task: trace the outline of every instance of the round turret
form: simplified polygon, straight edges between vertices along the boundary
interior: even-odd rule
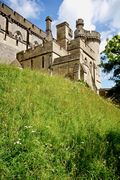
[[[84,26],[84,20],[82,19],[78,19],[76,22],[76,28],[83,28]]]
[[[78,19],[76,22],[76,29],[74,33],[75,38],[81,37],[80,38],[84,40],[85,40],[86,36],[85,31],[83,28],[84,27],[84,23],[83,19]]]
[[[95,31],[90,31],[92,32],[89,31],[86,33],[88,41],[92,41],[90,40],[94,41],[98,41],[96,42],[100,43],[100,33],[99,33]]]

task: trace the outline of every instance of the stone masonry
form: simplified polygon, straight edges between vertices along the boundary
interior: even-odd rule
[[[16,57],[16,53],[22,50],[25,50],[33,47],[43,43],[44,40],[48,38],[49,40],[50,36],[49,34],[47,38],[47,33],[43,31],[39,28],[33,24],[16,12],[6,5],[0,2],[0,62],[3,63],[11,63]]]
[[[99,92],[100,86],[100,70],[99,66],[100,62],[99,48],[100,42],[100,34],[95,31],[88,31],[84,29],[84,22],[81,18],[76,21],[76,29],[74,33],[67,22],[64,22],[56,26],[57,30],[57,38],[53,39],[51,27],[52,19],[48,16],[46,19],[46,32],[44,32],[40,29],[18,14],[5,5],[0,3],[0,57],[4,59],[5,63],[11,63],[15,59],[15,55],[17,52],[16,58],[20,65],[24,68],[36,69],[41,71],[45,71],[52,75],[57,74],[61,75],[64,77],[69,78],[76,81],[80,80],[86,82],[94,91]]]

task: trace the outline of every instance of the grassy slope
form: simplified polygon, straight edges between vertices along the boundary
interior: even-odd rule
[[[59,77],[51,77],[40,73],[27,70],[22,70],[0,65],[0,119],[1,123],[0,136],[0,146],[2,147],[0,151],[0,175],[1,179],[70,179],[74,179],[78,178],[83,179],[115,179],[120,177],[119,171],[120,151],[120,110],[115,107],[114,106],[97,95],[80,83],[73,83],[67,80],[65,80]]]

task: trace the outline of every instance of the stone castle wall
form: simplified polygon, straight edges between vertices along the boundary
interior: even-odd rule
[[[52,35],[51,26],[52,19],[48,16],[46,19],[46,33],[27,20],[16,12],[11,9],[4,4],[0,3],[0,63],[13,63],[14,62],[20,65],[24,68],[36,69],[40,70],[45,71],[51,74],[58,74],[69,78],[73,80],[81,80],[86,82],[93,90],[98,91],[100,88],[100,74],[99,69],[100,59],[99,54],[100,34],[95,31],[86,31],[84,28],[84,22],[81,18],[76,21],[76,29],[74,32],[74,38],[73,36],[73,32],[67,22],[64,22],[56,26],[57,28],[57,37],[55,40]]]
[[[1,3],[0,4],[0,45],[1,49],[0,54],[0,62],[4,62],[4,57],[6,63],[10,63],[15,59],[16,55],[16,53],[22,50],[25,50],[32,47],[42,43],[45,38],[47,41],[46,33],[30,22],[7,6],[5,4]]]
[[[21,63],[22,67],[27,68],[29,67],[33,69],[44,69],[48,70],[49,69],[51,64],[53,63],[54,59],[59,57],[67,55],[68,53],[65,49],[59,46],[56,42],[56,41],[52,40],[54,41],[47,42],[33,48],[34,49],[29,49],[25,51],[20,51],[22,52],[17,53],[17,57],[16,57],[19,61]],[[44,64],[44,65],[42,64],[43,62]]]
[[[99,46],[100,40],[99,33],[90,31],[89,32],[80,27],[75,32],[75,36],[76,37],[72,38],[72,31],[70,28],[68,23],[64,22],[59,25],[57,25],[57,39],[52,39],[51,41],[43,43],[43,44],[36,47],[32,49],[26,50],[28,51],[23,51],[17,54],[17,58],[24,68],[27,67],[34,69],[44,70],[51,73],[52,74],[58,74],[71,79],[72,80],[81,80],[86,82],[93,90],[97,91],[100,87],[100,83],[99,68],[98,63],[99,65]],[[87,31],[87,35],[86,37],[86,33]]]

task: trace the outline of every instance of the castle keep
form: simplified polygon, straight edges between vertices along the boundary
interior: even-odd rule
[[[24,68],[28,68],[42,70],[46,71],[52,75],[57,74],[64,76],[73,80],[81,80],[85,82],[94,90],[98,92],[100,88],[100,75],[99,69],[100,59],[99,54],[100,34],[95,31],[88,31],[84,29],[84,22],[81,18],[76,21],[76,29],[74,33],[67,22],[64,22],[56,26],[57,30],[57,38],[53,39],[51,27],[52,19],[49,17],[46,18],[46,33],[15,12],[5,5],[0,3],[0,53],[1,59],[3,58],[7,62],[11,63],[16,61],[18,63]],[[17,60],[15,60],[15,55],[16,57]]]

